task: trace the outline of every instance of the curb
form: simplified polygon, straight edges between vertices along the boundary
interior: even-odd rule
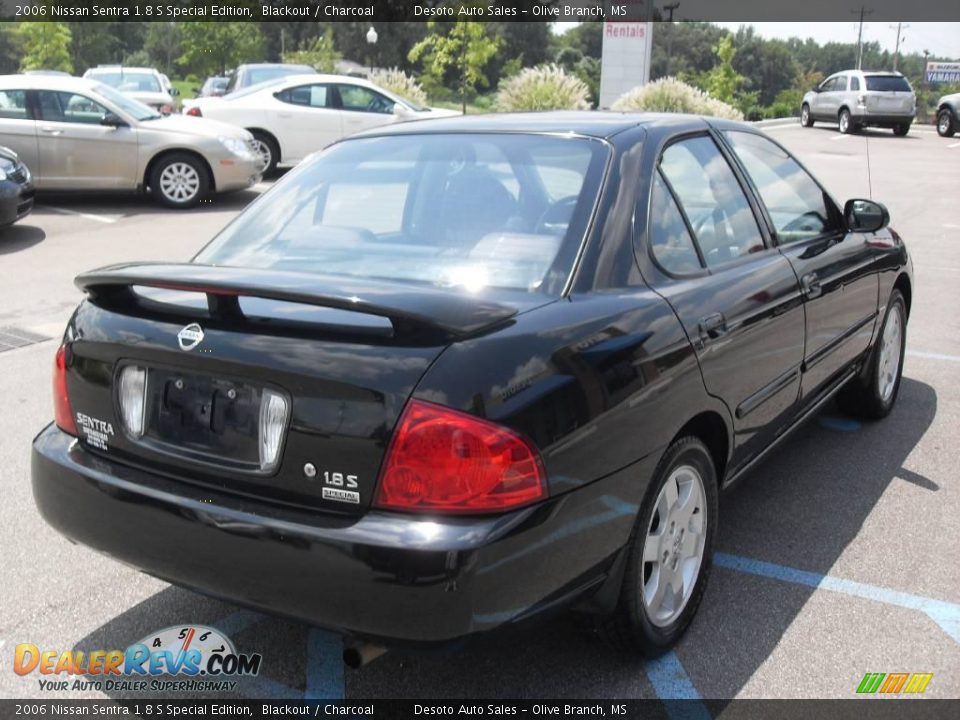
[[[795,117],[779,118],[762,120],[760,121],[755,121],[751,124],[761,127],[775,126],[799,123],[800,119],[798,115]]]

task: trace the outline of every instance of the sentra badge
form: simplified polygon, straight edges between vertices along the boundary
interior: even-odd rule
[[[200,325],[196,323],[191,323],[180,330],[177,335],[179,346],[183,351],[190,351],[200,344],[204,337],[204,333]]]

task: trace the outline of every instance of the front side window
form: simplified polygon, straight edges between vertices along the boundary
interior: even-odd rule
[[[765,249],[763,239],[749,203],[734,173],[712,139],[704,135],[672,144],[665,150],[660,163],[661,170],[673,189],[688,219],[698,245],[708,267],[720,265]]]
[[[140,121],[161,118],[162,116],[150,107],[115,89],[103,84],[98,84],[94,89],[96,93],[112,103],[125,113],[131,116],[136,120]]]
[[[768,139],[756,134],[738,131],[724,131],[725,135],[745,168],[769,213],[779,242],[784,243],[804,240],[840,230],[842,225],[839,213],[827,194],[787,152]]]
[[[585,139],[503,134],[436,134],[366,138],[342,142],[297,168],[270,195],[269,202],[259,202],[246,211],[197,256],[197,262],[379,279],[473,290],[488,288],[556,294],[568,277],[585,232],[603,174],[606,151],[601,143]],[[538,178],[562,173],[578,173],[577,184],[565,174],[563,196],[555,200]]]
[[[26,92],[23,90],[0,90],[0,118],[24,120],[31,119],[26,102]]]
[[[43,121],[90,124],[99,125],[104,115],[108,111],[105,107],[86,96],[74,93],[65,92],[39,91],[38,96],[41,114]]]
[[[342,84],[338,88],[343,109],[351,111],[372,112],[386,114],[392,114],[395,103],[382,95],[362,86]]]

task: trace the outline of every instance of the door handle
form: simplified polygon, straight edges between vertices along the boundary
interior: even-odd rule
[[[53,127],[45,126],[47,127],[41,127],[40,129],[42,133],[58,136],[56,135],[61,135],[63,131],[61,129],[57,129]]]
[[[722,313],[713,313],[700,319],[699,324],[699,330],[702,338],[706,338],[715,339],[723,335],[726,331],[726,319]]]
[[[277,117],[281,119],[288,119],[292,117],[292,113],[279,113],[278,112]]]
[[[816,298],[822,294],[822,288],[820,279],[815,272],[804,274],[800,279],[802,292],[809,299]]]

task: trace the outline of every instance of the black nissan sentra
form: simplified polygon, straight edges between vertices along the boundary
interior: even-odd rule
[[[32,474],[35,499],[46,521],[70,538],[178,585],[343,632],[360,648],[439,643],[509,626],[564,606],[595,613],[604,632],[619,643],[653,655],[678,639],[699,607],[719,525],[717,491],[735,481],[835,395],[844,410],[873,420],[886,416],[897,399],[913,285],[910,259],[882,204],[858,198],[839,205],[787,150],[748,125],[689,116],[561,113],[443,119],[385,127],[339,142],[290,172],[186,264],[126,264],[88,272],[75,279],[86,296],[70,321],[54,363],[55,420],[34,441]]]

